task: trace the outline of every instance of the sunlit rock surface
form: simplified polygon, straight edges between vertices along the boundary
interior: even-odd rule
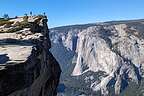
[[[122,21],[108,22],[96,24],[77,25],[52,28],[50,36],[52,42],[52,46],[64,46],[59,48],[64,51],[59,52],[57,48],[53,47],[52,48],[52,52],[58,61],[60,61],[60,65],[65,67],[62,67],[62,72],[65,74],[62,74],[61,83],[65,84],[66,88],[62,95],[67,96],[79,96],[83,95],[90,96],[109,96],[107,95],[114,96],[118,95],[125,96],[142,96],[144,88],[143,86],[144,58],[143,60],[144,54],[144,36],[143,32],[144,28],[144,20],[133,20],[129,21]],[[71,57],[66,56],[62,56],[62,54],[72,54]],[[66,61],[66,64],[61,62]],[[133,89],[133,92],[129,91]]]
[[[10,30],[3,27],[3,31],[1,28],[0,33],[0,96],[56,96],[57,94],[57,88],[59,81],[61,71],[60,67],[58,63],[49,50],[51,47],[51,43],[49,37],[49,31],[47,25],[47,18],[45,17],[28,17],[32,19],[24,22],[22,17],[20,18],[9,20],[13,22],[13,24],[9,25],[10,27],[11,25]],[[13,25],[17,23],[18,21],[18,25]]]

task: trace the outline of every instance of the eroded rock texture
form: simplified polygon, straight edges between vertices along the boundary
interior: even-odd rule
[[[49,39],[49,31],[47,25],[47,18],[45,17],[40,18],[38,17],[30,17],[30,20],[27,22],[28,26],[27,26],[21,30],[14,32],[9,32],[11,33],[6,32],[0,33],[0,96],[56,96],[57,92],[56,91],[59,81],[61,71],[60,67],[58,63],[49,50],[51,47],[51,43]],[[17,28],[13,25],[11,25],[11,28]],[[21,21],[16,19],[15,22],[19,21]]]
[[[144,20],[132,20],[128,21],[106,22],[105,23],[93,24],[79,25],[60,27],[51,29],[51,39],[53,43],[52,52],[56,57],[57,60],[60,61],[61,66],[64,73],[62,76],[61,83],[65,84],[67,90],[62,94],[65,96],[122,96],[144,96],[144,86],[143,88],[144,82],[144,43]],[[70,57],[61,57],[62,54],[71,54]],[[61,60],[67,61],[67,66],[64,66]],[[56,50],[59,49],[64,50],[60,52]]]

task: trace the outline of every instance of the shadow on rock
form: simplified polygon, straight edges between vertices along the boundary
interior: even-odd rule
[[[0,64],[3,64],[7,62],[8,60],[9,62],[9,56],[8,58],[7,54],[0,54]]]
[[[31,46],[33,42],[31,41],[33,40],[20,40],[8,38],[6,39],[0,40],[0,45],[13,45],[26,46]]]

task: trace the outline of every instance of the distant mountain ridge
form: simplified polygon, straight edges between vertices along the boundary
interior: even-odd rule
[[[61,83],[64,83],[66,87],[64,94],[64,96],[109,96],[117,96],[115,95],[122,96],[144,96],[143,90],[144,90],[143,84],[144,80],[144,63],[143,59],[144,55],[144,19],[140,19],[136,20],[131,20],[113,21],[105,22],[90,24],[75,25],[58,27],[50,29],[50,38],[52,42],[52,46],[51,51],[56,58],[60,64],[62,68],[62,72]],[[62,51],[58,51],[58,49],[61,50]],[[132,92],[129,90],[133,90]]]
[[[68,25],[56,27],[50,28],[51,30],[55,29],[56,30],[61,30],[63,28],[67,29],[70,28],[76,28],[85,27],[89,27],[99,25],[103,24],[101,25],[106,24],[119,24],[124,23],[137,22],[143,22],[144,20],[144,19],[133,19],[131,20],[115,20],[111,21],[99,22],[94,23],[80,24]]]

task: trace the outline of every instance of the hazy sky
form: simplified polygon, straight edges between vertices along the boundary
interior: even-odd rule
[[[52,27],[64,25],[78,24],[85,23],[92,23],[102,21],[118,20],[129,19],[140,19],[144,18],[144,0],[1,0],[0,3],[0,15],[1,17],[4,13],[8,13],[11,16],[17,16],[22,15],[31,11],[34,13],[32,14],[37,14],[45,12],[48,16],[49,20],[49,26]]]

